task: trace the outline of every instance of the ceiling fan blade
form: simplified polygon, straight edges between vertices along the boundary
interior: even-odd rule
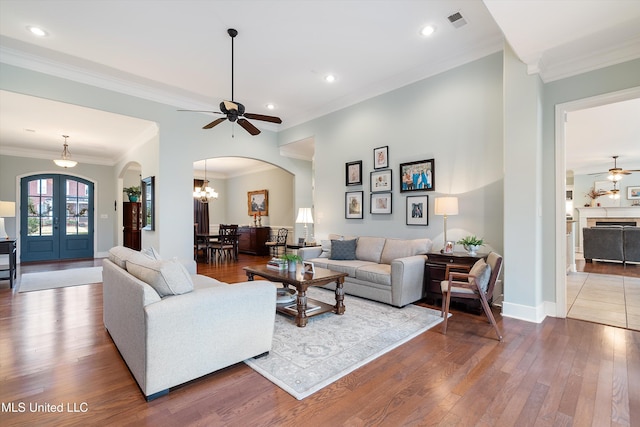
[[[203,129],[210,129],[226,120],[226,118],[219,118],[204,126]]]
[[[245,112],[244,117],[251,119],[259,120],[264,121],[281,124],[283,122],[282,121],[279,117],[263,115],[260,114],[246,113]]]
[[[194,112],[205,113],[222,114],[224,114],[218,111],[204,110],[193,110],[183,109],[179,109],[176,111],[183,112]]]
[[[238,119],[237,123],[253,136],[260,134],[260,130],[244,118],[239,118],[241,119]]]

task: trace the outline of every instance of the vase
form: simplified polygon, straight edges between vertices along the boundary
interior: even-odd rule
[[[474,256],[476,255],[478,250],[480,246],[478,245],[466,245],[464,246],[467,251],[469,255]]]
[[[137,202],[138,200],[138,196],[133,195],[129,195],[128,197],[130,202]]]
[[[293,272],[295,272],[297,267],[297,262],[293,261],[289,261],[288,264],[288,271]]]

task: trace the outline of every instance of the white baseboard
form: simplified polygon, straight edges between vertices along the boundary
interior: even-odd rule
[[[543,303],[536,307],[521,305],[504,301],[502,304],[502,317],[508,317],[526,321],[536,323],[541,323],[546,316],[545,304]]]

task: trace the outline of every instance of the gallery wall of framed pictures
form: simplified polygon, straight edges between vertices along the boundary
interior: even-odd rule
[[[393,175],[392,170],[389,166],[389,146],[383,146],[373,149],[373,169],[370,173],[369,180],[369,213],[373,215],[392,215],[393,187]],[[400,193],[435,191],[435,159],[426,159],[399,164],[399,183]],[[406,195],[405,202],[406,225],[428,226],[429,195]],[[364,219],[364,191],[345,191],[345,219]],[[345,183],[346,187],[363,185],[363,160],[357,160],[345,163]]]

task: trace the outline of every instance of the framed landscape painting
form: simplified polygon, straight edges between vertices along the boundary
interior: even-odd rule
[[[428,195],[422,196],[406,196],[406,225],[413,225],[428,226]]]
[[[640,199],[640,186],[628,186],[627,189],[627,199],[632,200],[636,200]]]
[[[423,160],[407,163],[400,164],[401,192],[420,191],[431,191],[435,190],[435,162],[433,158],[428,160]]]
[[[345,219],[363,219],[363,191],[356,191],[352,192],[345,192]]]
[[[255,215],[268,216],[268,190],[264,189],[266,190],[251,191],[247,193],[248,215],[251,216]]]

